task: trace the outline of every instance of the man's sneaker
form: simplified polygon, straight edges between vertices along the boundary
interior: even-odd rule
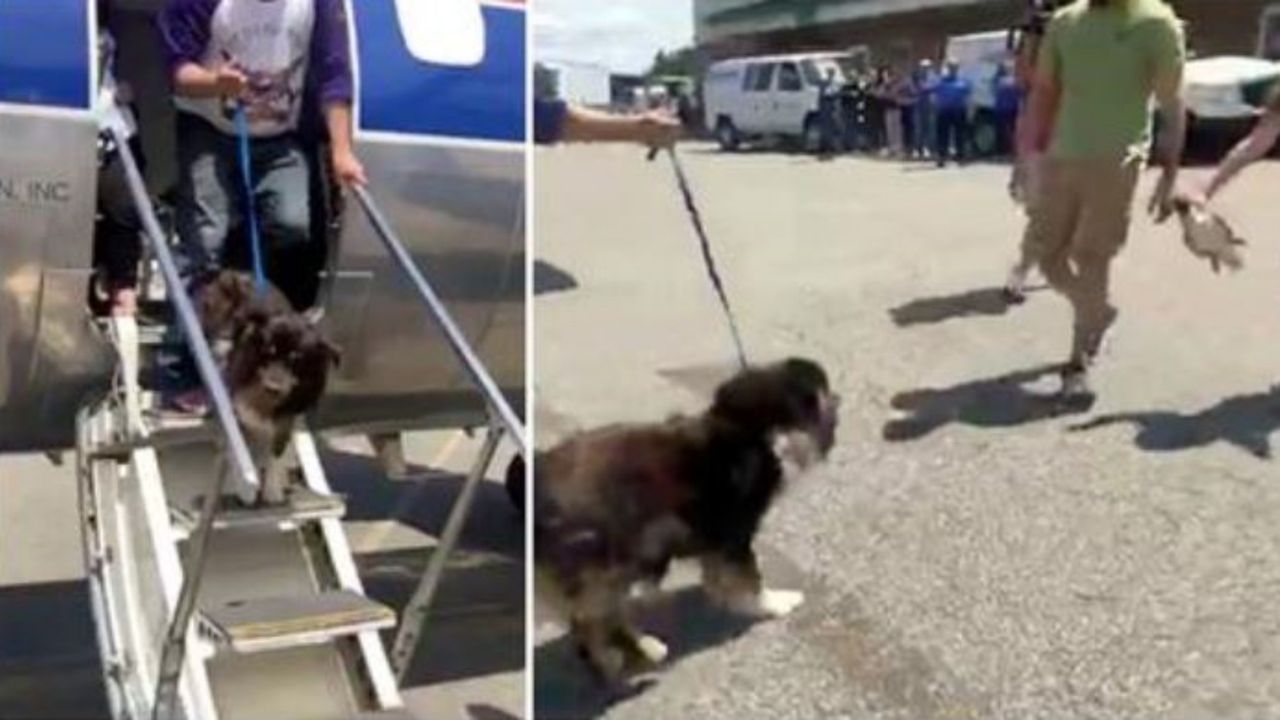
[[[1077,412],[1090,410],[1096,398],[1089,384],[1087,367],[1083,362],[1073,361],[1065,366],[1061,373],[1061,388],[1058,398],[1062,410],[1068,412]]]

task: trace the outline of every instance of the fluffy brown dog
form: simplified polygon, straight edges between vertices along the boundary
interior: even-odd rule
[[[268,284],[258,293],[253,277],[246,273],[230,270],[223,270],[209,277],[201,283],[195,293],[196,308],[204,333],[224,363],[237,329],[244,321],[251,308],[257,308],[273,314],[288,314],[293,312],[293,308],[285,296],[275,286]]]
[[[660,640],[642,634],[628,622],[624,602],[635,584],[660,582],[672,559],[695,557],[702,562],[704,588],[711,598],[731,611],[763,617],[784,616],[804,600],[800,593],[764,589],[752,543],[765,513],[785,483],[787,466],[804,469],[824,458],[834,444],[838,402],[820,365],[808,360],[791,359],[774,365],[747,370],[720,386],[711,407],[699,417],[676,417],[662,424],[615,425],[580,434],[535,458],[535,551],[541,594],[564,614],[584,658],[607,682],[619,681],[625,672],[661,663],[667,650]]]
[[[278,460],[287,448],[297,417],[315,408],[324,393],[330,369],[340,362],[340,351],[316,328],[316,320],[294,311],[282,294],[270,287],[255,293],[253,279],[243,273],[223,271],[197,293],[197,301],[205,333],[214,344],[227,343],[226,351],[222,351],[224,374],[237,416],[262,470],[262,485],[258,501],[266,504],[284,502],[286,481]]]

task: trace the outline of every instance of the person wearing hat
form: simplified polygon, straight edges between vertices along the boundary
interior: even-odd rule
[[[1161,222],[1172,213],[1173,192],[1185,140],[1186,118],[1180,93],[1185,59],[1184,27],[1171,8],[1159,0],[1079,0],[1058,11],[1050,22],[1033,79],[1029,110],[1018,140],[1023,157],[1044,152],[1034,196],[1030,200],[1029,247],[1048,283],[1070,301],[1074,316],[1069,355],[1062,371],[1062,395],[1065,399],[1092,398],[1087,375],[1118,315],[1109,295],[1111,263],[1127,240],[1133,195],[1151,143],[1151,101],[1157,101],[1165,128],[1156,157],[1162,173],[1147,208]]]
[[[932,94],[936,109],[936,137],[935,160],[939,167],[945,166],[953,148],[958,163],[964,163],[967,157],[969,140],[969,117],[972,92],[972,84],[960,74],[958,61],[948,59],[942,76],[935,84]]]

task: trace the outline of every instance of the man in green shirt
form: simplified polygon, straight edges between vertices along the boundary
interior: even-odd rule
[[[1150,106],[1154,97],[1161,111],[1164,130],[1157,158],[1163,172],[1148,208],[1161,221],[1167,218],[1185,137],[1185,114],[1180,94],[1185,53],[1182,23],[1162,0],[1078,0],[1056,12],[1046,35],[1033,81],[1027,120],[1020,132],[1020,150],[1026,155],[1045,152],[1041,177],[1031,202],[1028,241],[1048,282],[1071,302],[1074,312],[1074,329],[1069,359],[1063,371],[1063,396],[1089,396],[1087,373],[1118,313],[1107,297],[1111,262],[1126,241],[1134,192],[1151,140]]]

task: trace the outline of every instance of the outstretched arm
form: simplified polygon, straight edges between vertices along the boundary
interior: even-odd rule
[[[1219,164],[1204,191],[1203,201],[1210,200],[1229,184],[1237,175],[1250,165],[1264,158],[1280,137],[1280,109],[1272,106],[1259,120],[1249,135],[1238,143]]]

